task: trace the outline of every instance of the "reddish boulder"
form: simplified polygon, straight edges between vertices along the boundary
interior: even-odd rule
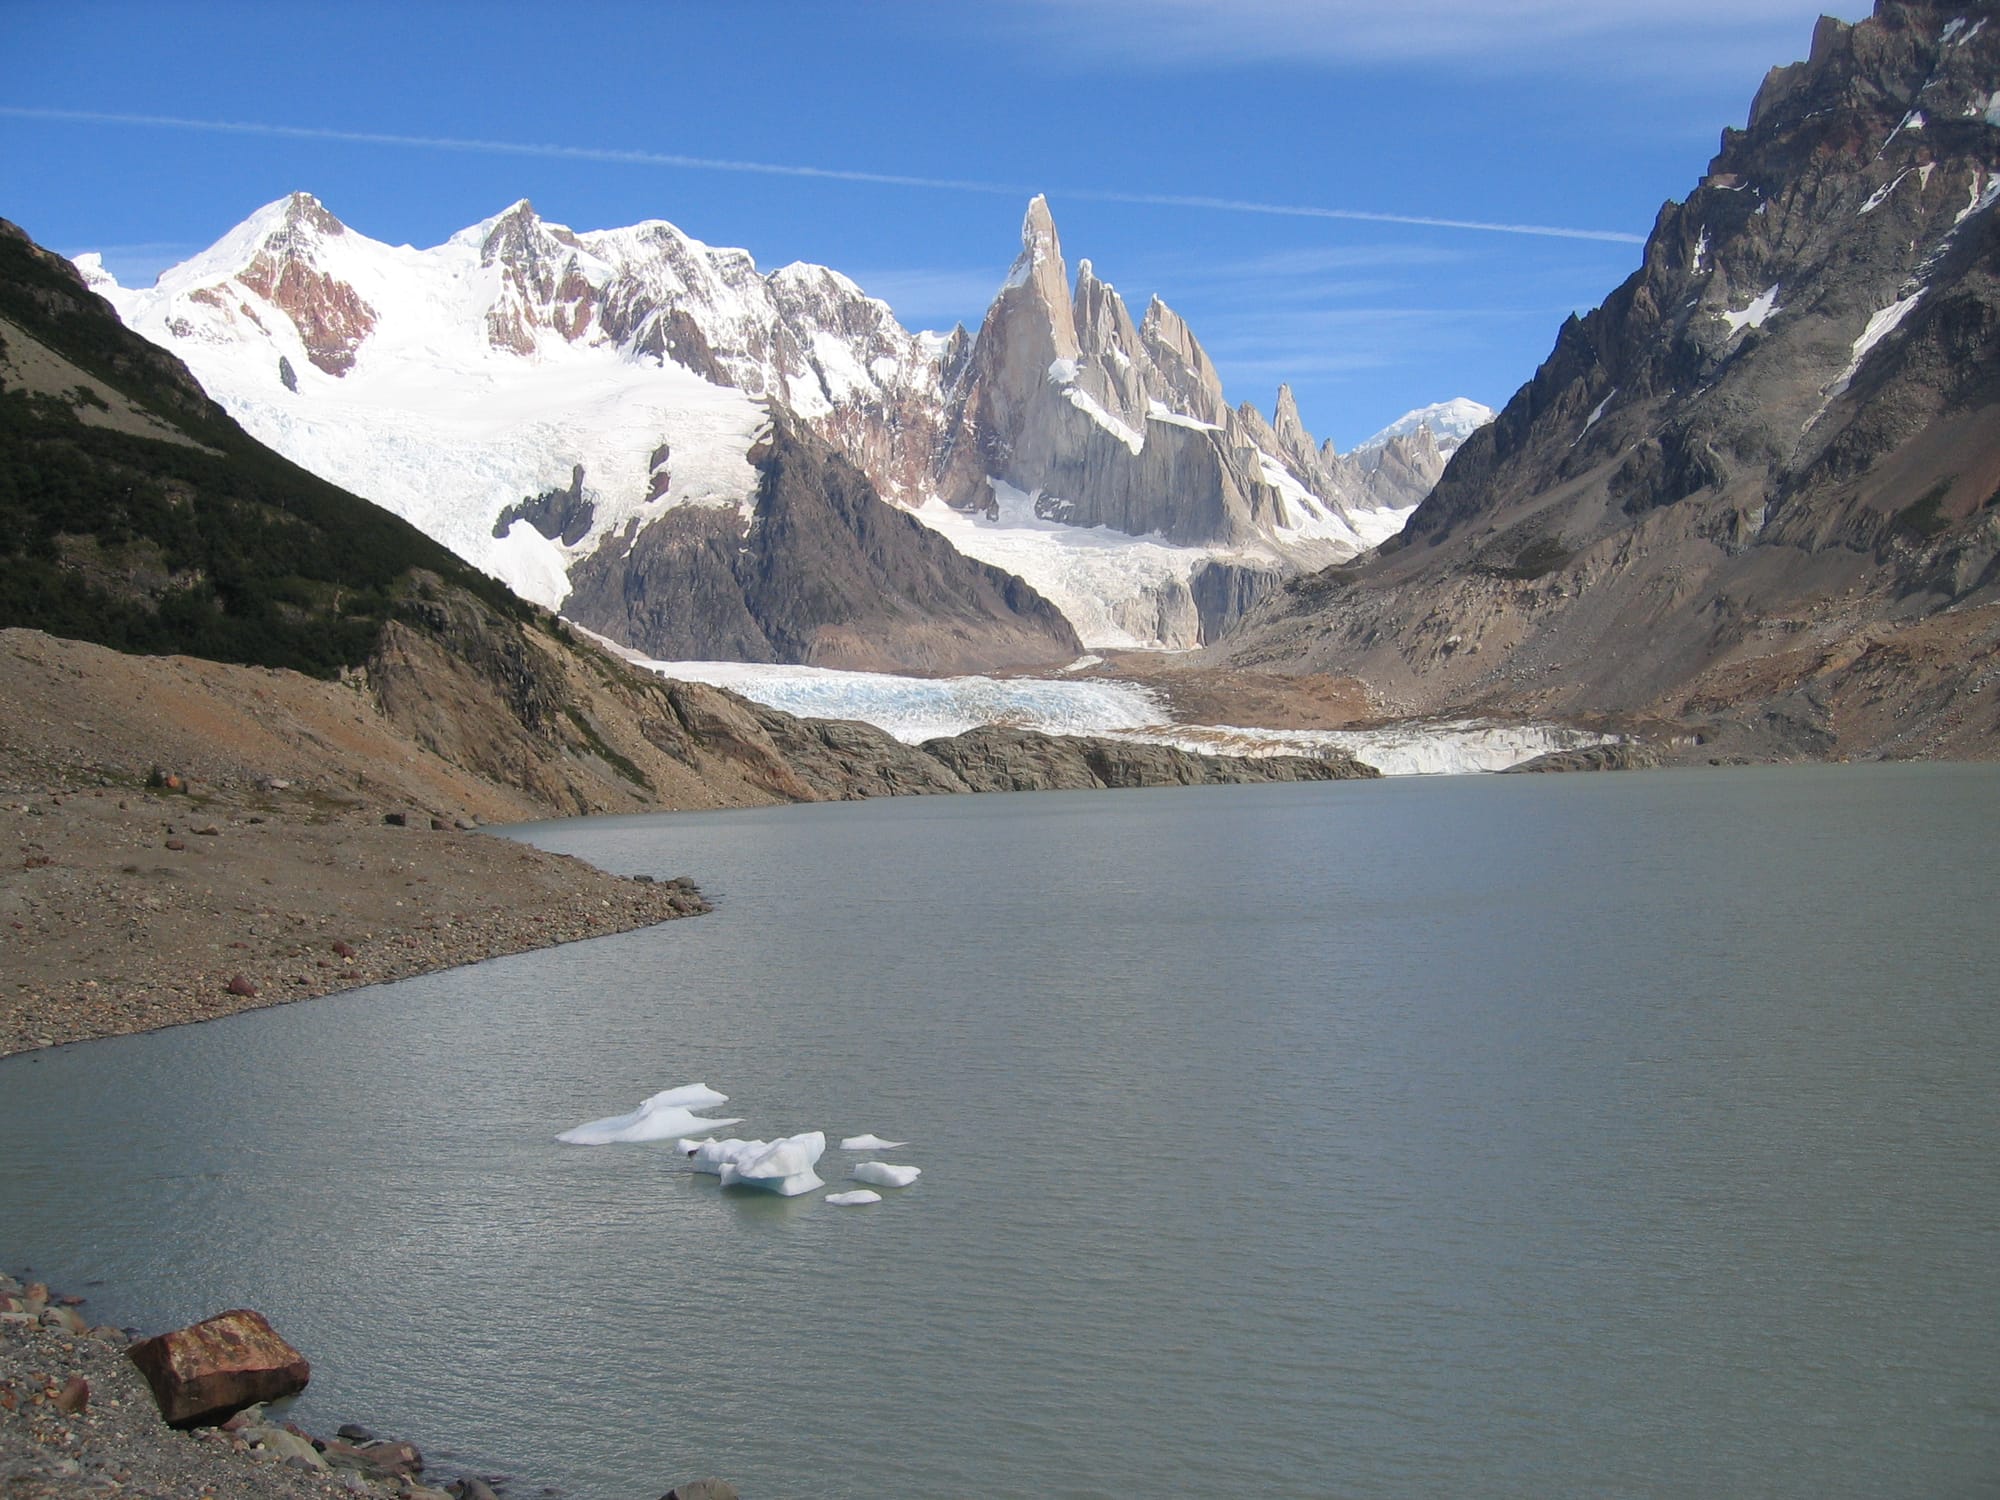
[[[310,1378],[309,1362],[275,1332],[267,1320],[256,1311],[239,1309],[133,1344],[128,1353],[148,1381],[164,1420],[174,1427],[213,1426],[248,1405],[293,1395],[304,1389]]]

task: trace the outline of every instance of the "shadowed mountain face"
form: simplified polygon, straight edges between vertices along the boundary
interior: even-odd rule
[[[939,535],[880,499],[864,475],[828,445],[781,416],[749,455],[760,479],[748,517],[734,507],[677,508],[578,564],[565,613],[586,625],[660,659],[790,662],[864,670],[979,671],[1003,667],[1059,665],[1083,650],[1064,616],[1019,579],[959,554]]]
[[[1677,721],[1754,753],[1993,753],[2000,622],[2000,214],[2000,14],[1992,7],[1887,2],[1858,26],[1822,19],[1807,61],[1773,71],[1687,201],[1663,206],[1638,269],[1599,309],[1562,327],[1551,356],[1490,425],[1467,440],[1403,533],[1377,560],[1300,579],[1246,620],[1220,651],[1235,663],[1355,672],[1401,709],[1625,714]]]

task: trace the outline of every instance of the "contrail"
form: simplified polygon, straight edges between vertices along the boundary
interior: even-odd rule
[[[1016,197],[1031,196],[1038,189],[995,182],[703,157],[649,151],[383,133],[261,123],[0,105],[0,116],[59,122],[147,127],[431,150],[466,152],[789,177]],[[1470,220],[1211,197],[1082,189],[1056,190],[1055,196],[1087,201],[1304,218],[1341,220],[1616,243],[1644,243],[1644,236],[1627,232]]]

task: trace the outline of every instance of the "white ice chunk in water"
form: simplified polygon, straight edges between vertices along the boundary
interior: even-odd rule
[[[826,1195],[825,1202],[835,1206],[859,1206],[881,1202],[881,1194],[867,1189],[859,1190]]]
[[[852,1178],[871,1185],[901,1188],[910,1185],[921,1175],[921,1169],[913,1166],[893,1165],[888,1163],[871,1161],[858,1164],[851,1171]]]
[[[813,1131],[779,1139],[723,1165],[720,1176],[722,1186],[740,1186],[760,1189],[784,1196],[793,1196],[811,1191],[824,1185],[813,1169],[825,1149],[824,1132]]]
[[[897,1149],[908,1144],[907,1141],[888,1141],[871,1132],[843,1139],[840,1143],[841,1150],[860,1151],[871,1151]]]
[[[741,1118],[717,1119],[696,1115],[695,1110],[727,1102],[727,1096],[698,1083],[664,1090],[648,1098],[628,1114],[591,1121],[561,1133],[556,1139],[564,1143],[586,1145],[641,1142],[697,1135],[716,1127],[739,1123]]]
[[[768,1145],[766,1141],[735,1138],[718,1139],[712,1136],[699,1140],[684,1138],[677,1143],[678,1149],[691,1158],[694,1172],[719,1176],[725,1166],[732,1164],[754,1151],[761,1151]]]

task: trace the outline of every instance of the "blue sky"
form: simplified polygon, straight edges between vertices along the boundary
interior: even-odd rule
[[[548,218],[584,230],[664,217],[709,243],[747,247],[765,269],[800,259],[834,265],[889,302],[912,328],[976,323],[1014,255],[1027,194],[1048,194],[1071,264],[1083,256],[1139,310],[1154,292],[1182,312],[1216,358],[1231,397],[1270,408],[1279,380],[1292,382],[1309,428],[1346,448],[1411,407],[1462,394],[1499,406],[1545,356],[1564,315],[1594,305],[1632,270],[1660,202],[1687,193],[1770,65],[1804,56],[1820,5],[1801,0],[885,0],[874,3],[397,3],[125,4],[0,0],[0,213],[65,254],[96,248],[129,285],[204,247],[264,202],[302,188],[370,237],[427,246],[525,196]],[[1565,229],[1579,234],[1517,233],[1397,219]]]

